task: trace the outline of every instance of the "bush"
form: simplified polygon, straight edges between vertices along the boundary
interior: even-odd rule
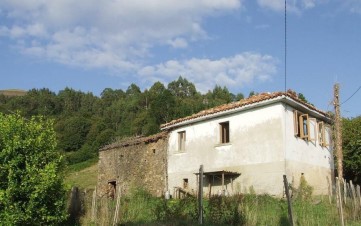
[[[241,213],[240,208],[239,208],[242,202],[242,196],[240,195],[236,195],[231,197],[219,196],[213,196],[209,199],[208,208],[207,206],[208,212],[206,212],[206,220],[213,224],[230,225],[239,225],[244,223],[244,217]]]

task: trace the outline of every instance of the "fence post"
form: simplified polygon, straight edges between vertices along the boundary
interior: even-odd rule
[[[202,225],[203,223],[203,165],[200,165],[199,172],[199,181],[198,198],[198,206],[199,220],[199,224]]]
[[[342,197],[340,185],[340,181],[338,177],[336,177],[336,187],[337,185],[336,191],[336,195],[339,206],[339,213],[340,217],[341,225],[344,226],[343,209],[342,205],[343,205],[342,201]]]
[[[285,190],[286,195],[288,204],[288,212],[290,224],[292,226],[294,225],[293,214],[291,202],[290,198],[289,189],[288,183],[286,175],[283,175],[283,178]]]
[[[114,214],[113,222],[113,226],[117,225],[118,221],[118,217],[120,204],[121,190],[119,185],[118,191],[116,191],[117,195],[116,206]]]
[[[361,189],[359,185],[356,186],[357,192],[358,200],[359,204],[360,209],[361,207]]]
[[[96,197],[97,189],[95,186],[95,190],[93,192],[92,201],[92,205],[91,218],[91,222],[95,222],[96,216],[96,209],[97,211],[96,202]]]

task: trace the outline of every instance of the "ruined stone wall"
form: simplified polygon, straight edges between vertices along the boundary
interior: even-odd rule
[[[98,196],[102,196],[107,195],[108,182],[116,181],[116,188],[117,190],[121,189],[122,195],[129,193],[130,189],[137,187],[141,187],[147,190],[154,195],[159,196],[163,195],[166,187],[167,154],[167,134],[161,133],[150,137],[135,139],[113,144],[101,149],[99,153],[98,172],[98,182],[97,191]]]

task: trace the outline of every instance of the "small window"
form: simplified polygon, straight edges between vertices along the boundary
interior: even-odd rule
[[[321,146],[324,146],[325,144],[325,131],[324,122],[318,122],[318,141]]]
[[[188,189],[188,178],[184,178],[183,181],[183,189]]]
[[[316,118],[309,118],[309,133],[308,140],[316,144],[317,127],[317,122]]]
[[[220,126],[220,143],[228,143],[230,142],[229,131],[229,122],[224,122],[219,124]]]
[[[310,137],[310,122],[308,114],[304,114],[300,112],[295,110],[294,113],[294,132],[295,136],[299,137],[303,139],[308,140]]]
[[[178,132],[178,151],[182,152],[185,151],[185,146],[186,136],[186,132],[184,131],[180,131],[182,132]]]
[[[330,146],[332,142],[332,129],[329,125],[325,125],[324,128],[324,145],[322,146],[326,147]]]

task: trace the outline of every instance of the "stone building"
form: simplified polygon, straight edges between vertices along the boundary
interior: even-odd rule
[[[105,187],[107,183],[116,183],[128,189],[131,184],[144,186],[155,195],[160,195],[167,191],[176,196],[181,192],[192,193],[196,192],[199,179],[197,173],[200,165],[204,165],[204,192],[208,194],[230,194],[253,191],[260,194],[265,193],[278,196],[283,196],[283,175],[287,175],[293,186],[298,186],[299,179],[303,175],[309,184],[315,188],[315,194],[326,194],[331,191],[334,166],[330,126],[331,120],[327,114],[308,104],[298,99],[294,91],[285,92],[263,93],[250,98],[208,109],[187,117],[174,120],[161,126],[162,133],[146,138],[137,139],[131,142],[125,142],[108,146],[100,151],[99,168],[99,180],[98,187]]]
[[[106,195],[112,197],[114,191],[121,190],[122,194],[127,194],[132,187],[144,187],[153,194],[160,197],[164,192],[164,188],[168,185],[166,184],[167,160],[166,152],[167,148],[167,132],[163,132],[149,137],[133,138],[117,142],[100,149],[98,167],[98,183],[97,188],[99,197]]]

